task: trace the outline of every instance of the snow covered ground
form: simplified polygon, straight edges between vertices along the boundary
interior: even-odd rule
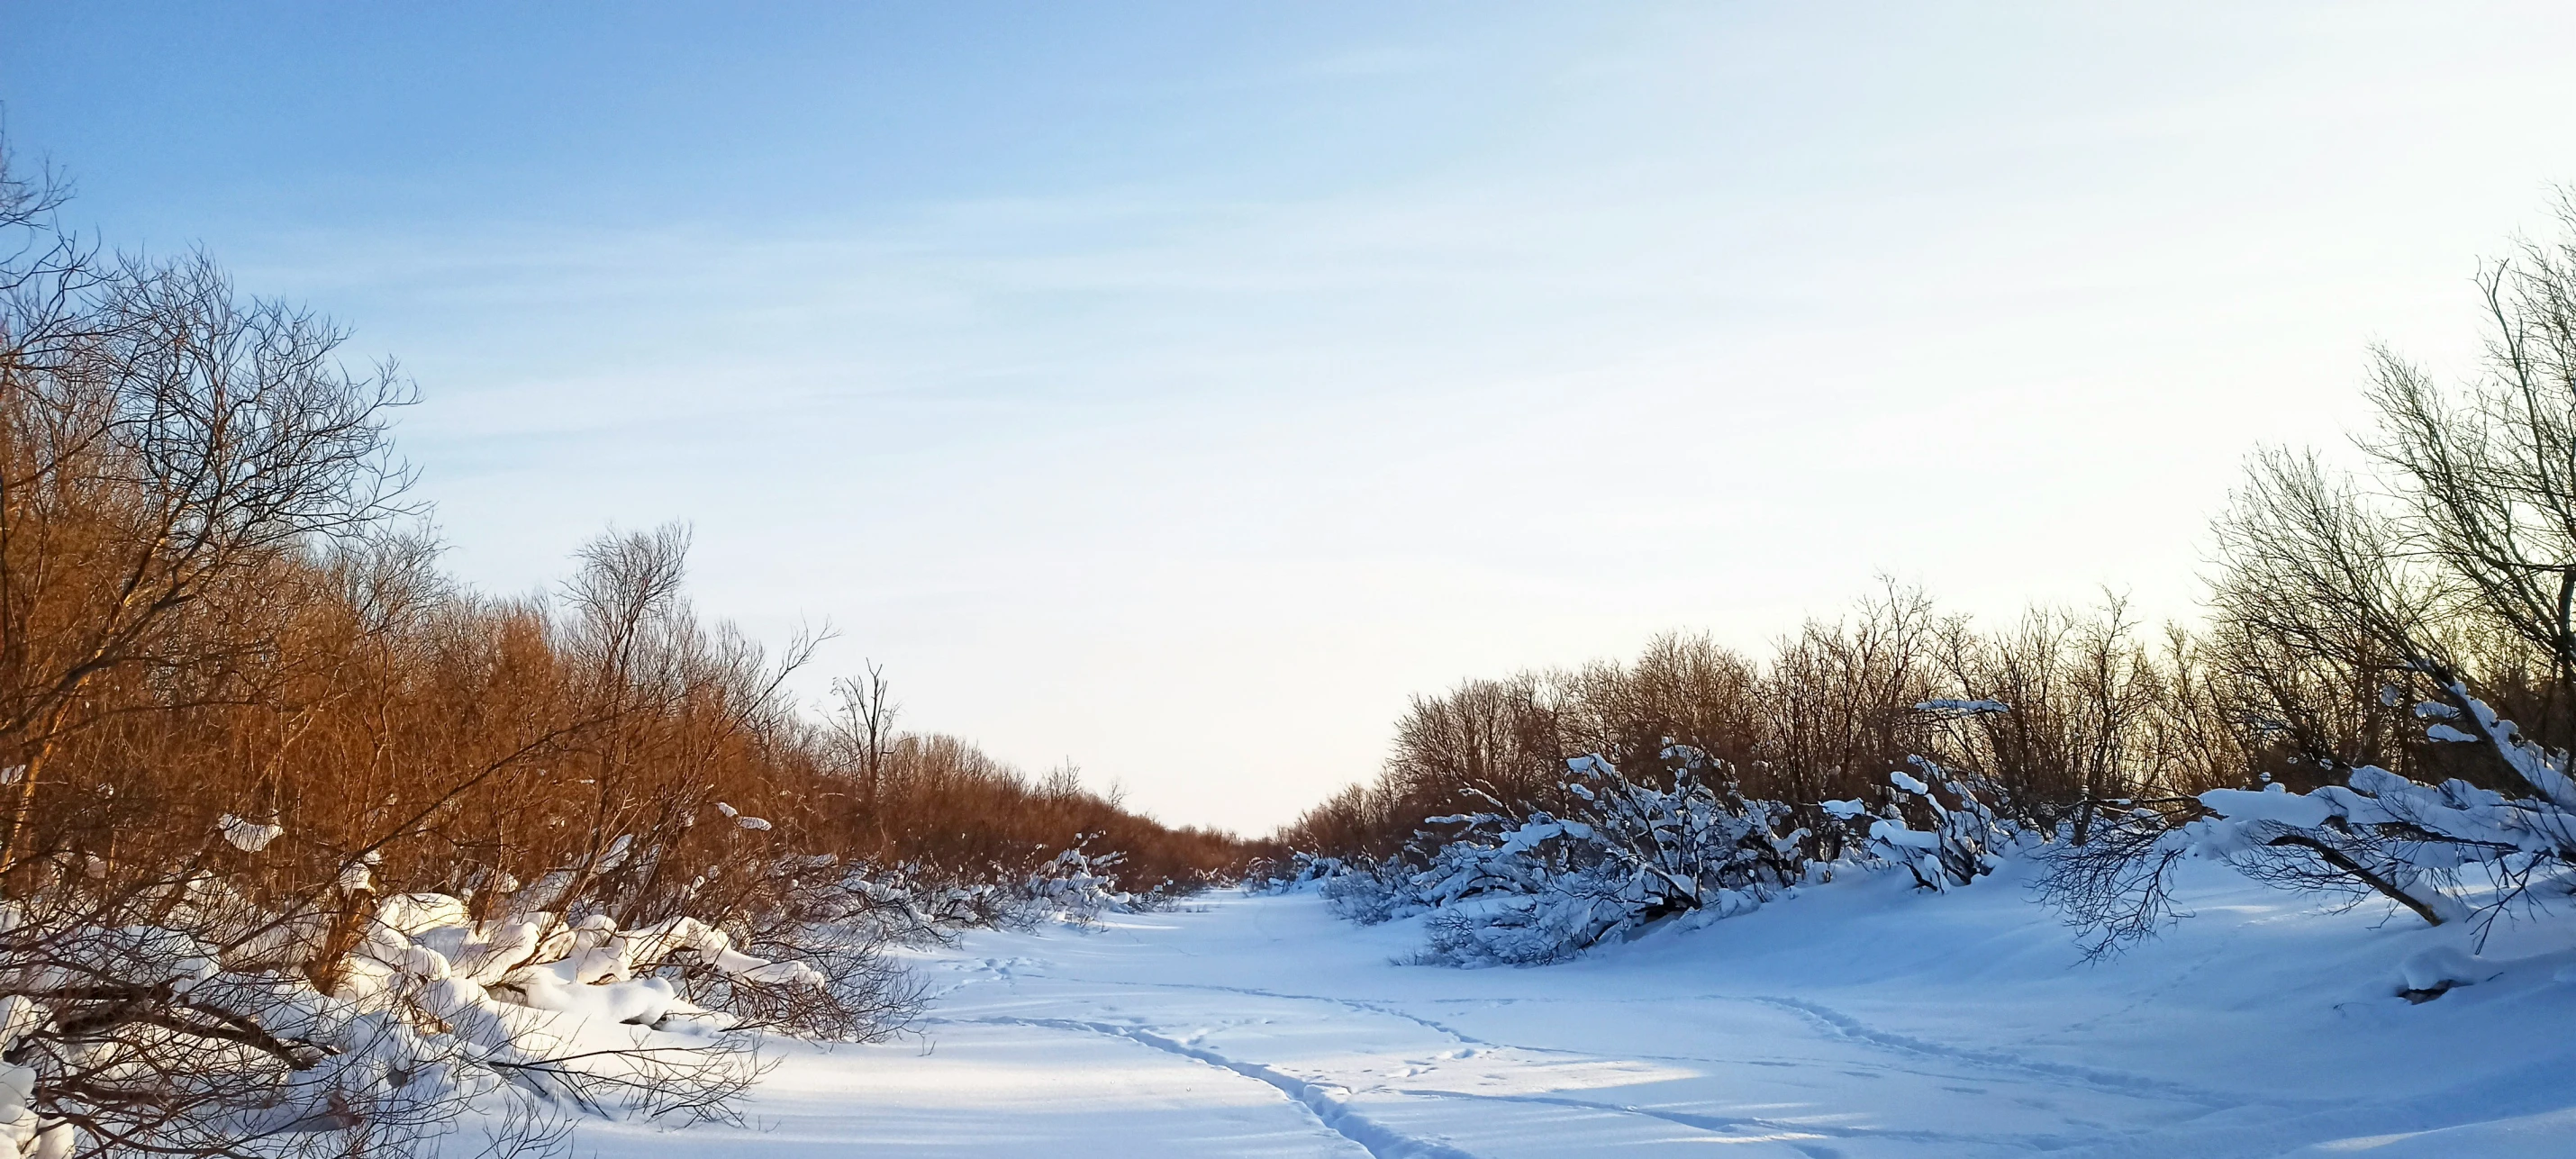
[[[2109,964],[2085,965],[2049,912],[2028,902],[2018,867],[1945,897],[1912,892],[1900,873],[1838,883],[1698,931],[1655,933],[1566,965],[1467,971],[1395,964],[1419,939],[1412,921],[1363,930],[1332,918],[1314,895],[1200,898],[1186,912],[1112,919],[1099,930],[978,934],[919,963],[941,992],[918,1038],[872,1047],[790,1047],[753,1102],[754,1130],[587,1127],[580,1148],[610,1156],[1270,1156],[1487,1157],[1675,1154],[1756,1157],[2000,1156],[2576,1156],[2576,929],[2563,919],[2517,927],[2490,943],[2478,971],[2494,977],[2417,1006],[2396,996],[2402,959],[2454,936],[2370,909],[2331,915],[2203,865],[2188,880],[2192,917],[2158,941]]]

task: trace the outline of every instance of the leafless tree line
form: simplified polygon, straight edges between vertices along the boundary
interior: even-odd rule
[[[1384,774],[1373,784],[1346,789],[1284,831],[1278,839],[1298,849],[1380,857],[1396,855],[1423,821],[1489,795],[1515,810],[1558,810],[1566,760],[1596,754],[1622,767],[1652,767],[1656,752],[1679,743],[1731,767],[1743,794],[1798,807],[1819,842],[1833,839],[1818,808],[1824,800],[1881,798],[1890,773],[1918,755],[1979,772],[2004,807],[2045,830],[2086,827],[2094,810],[2147,797],[2175,797],[2237,780],[2251,763],[2278,763],[2289,754],[2249,722],[2261,693],[2240,657],[2179,629],[2148,635],[2115,596],[2086,611],[2036,606],[2007,627],[1986,631],[1964,616],[1941,614],[1922,593],[1890,583],[1837,620],[1810,620],[1757,660],[1701,634],[1658,636],[1636,659],[1466,682],[1444,696],[1418,697],[1402,720]]]

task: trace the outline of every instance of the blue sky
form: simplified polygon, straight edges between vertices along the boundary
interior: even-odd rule
[[[774,641],[803,618],[841,629],[808,688],[870,656],[890,664],[913,726],[961,732],[1034,769],[1069,758],[1168,818],[1262,828],[1374,766],[1405,697],[1467,676],[1625,652],[1661,628],[1706,628],[1749,648],[1893,574],[1981,616],[2122,588],[2154,616],[2192,614],[2206,522],[2257,442],[2337,442],[2354,423],[2366,344],[2383,339],[2451,373],[2472,353],[2474,260],[2543,223],[2550,183],[2576,180],[2576,15],[2559,5],[545,5],[56,5],[0,0],[0,100],[13,141],[78,178],[76,216],[122,246],[207,246],[252,290],[302,299],[353,328],[353,355],[397,355],[427,395],[402,428],[461,575],[496,591],[538,590],[601,528],[691,521],[700,602]]]

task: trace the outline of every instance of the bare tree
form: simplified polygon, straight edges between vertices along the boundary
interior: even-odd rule
[[[102,712],[89,688],[120,671],[206,668],[262,646],[255,629],[257,608],[221,607],[223,598],[252,594],[226,581],[281,564],[324,539],[362,534],[401,512],[408,471],[390,458],[389,411],[411,400],[410,389],[389,364],[370,375],[351,375],[333,357],[343,335],[328,324],[280,304],[242,300],[212,263],[200,256],[160,265],[129,259],[106,271],[20,272],[0,280],[58,285],[87,278],[69,308],[54,294],[27,310],[80,310],[83,325],[44,315],[0,318],[0,504],[0,636],[9,652],[0,693],[0,747],[20,770],[0,839],[0,875],[29,859],[40,839],[29,827],[59,744]],[[183,617],[202,630],[170,630]]]
[[[881,847],[886,840],[884,786],[896,734],[899,705],[893,701],[883,666],[869,659],[861,676],[836,678],[831,686],[836,703],[829,722],[834,736],[860,786],[860,815]]]

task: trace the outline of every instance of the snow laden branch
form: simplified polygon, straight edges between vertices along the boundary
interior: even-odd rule
[[[2436,697],[2413,707],[2430,743],[2461,749],[2461,767],[2488,782],[2485,786],[2457,776],[2432,784],[2373,765],[2342,768],[2332,782],[2299,792],[2274,782],[2257,789],[2217,789],[2199,793],[2180,817],[2141,808],[2116,819],[2095,848],[2065,850],[2044,889],[2102,953],[2151,934],[2173,915],[2166,879],[2176,861],[2191,857],[2222,860],[2257,880],[2285,888],[2385,899],[2432,926],[2465,925],[2483,933],[2516,902],[2535,897],[2534,885],[2558,878],[2576,857],[2576,786],[2568,776],[2568,753],[2535,744],[2457,680],[2436,684]]]
[[[2426,737],[2437,743],[2477,746],[2499,772],[2504,789],[2484,788],[2457,777],[2428,785],[2373,766],[2350,768],[2337,783],[2294,794],[2275,783],[2260,791],[2212,790],[2197,798],[2209,815],[2183,826],[2181,837],[2193,854],[2227,860],[2259,878],[2294,885],[2368,891],[2402,906],[2432,926],[2465,921],[2480,915],[2460,897],[2459,874],[2464,869],[2484,870],[2501,886],[2483,907],[2487,917],[2525,891],[2535,875],[2576,859],[2576,787],[2567,774],[2568,755],[2533,743],[2455,681],[2442,688],[2445,697],[2416,706],[2416,715],[2432,720]]]
[[[820,1037],[871,1037],[901,1023],[915,994],[871,951],[895,931],[881,910],[920,911],[901,885],[879,887],[862,908],[792,914],[792,936],[737,916],[720,923],[679,915],[623,926],[606,913],[547,904],[559,891],[490,878],[491,900],[420,891],[374,899],[366,861],[355,861],[332,898],[259,893],[244,877],[195,868],[136,879],[94,860],[82,872],[56,873],[0,907],[0,1155],[60,1159],[143,1154],[249,1157],[425,1153],[471,1107],[511,1136],[493,1140],[500,1152],[552,1151],[573,1118],[638,1116],[672,1123],[734,1119],[734,1102],[764,1070],[755,1032],[777,1028]],[[214,827],[225,856],[255,857],[287,836],[282,826],[227,815]],[[845,877],[829,893],[855,894]]]

